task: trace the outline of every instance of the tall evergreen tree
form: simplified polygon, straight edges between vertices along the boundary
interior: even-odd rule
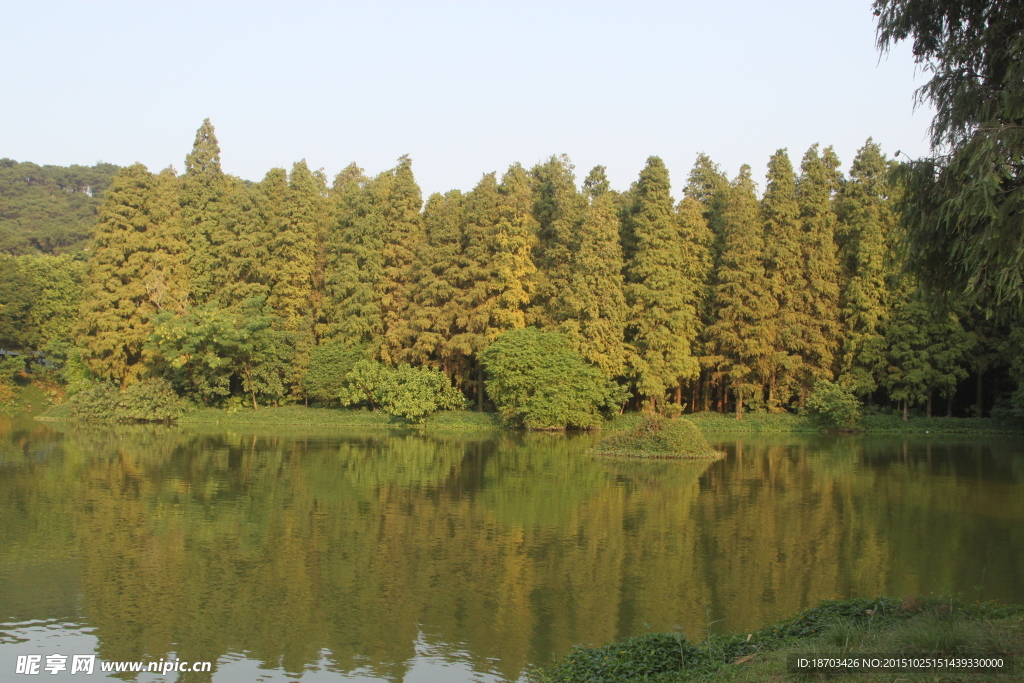
[[[840,275],[835,238],[837,220],[832,199],[840,186],[839,162],[831,147],[825,149],[820,155],[816,143],[808,150],[803,159],[797,190],[803,233],[803,263],[807,286],[804,312],[806,316],[804,328],[803,371],[800,380],[802,397],[807,395],[817,380],[833,380],[835,354],[839,341],[839,303]]]
[[[842,345],[839,364],[839,381],[858,396],[871,395],[878,387],[885,361],[886,345],[882,332],[891,304],[891,286],[896,273],[892,257],[892,238],[895,219],[890,204],[891,189],[888,180],[889,166],[878,145],[870,139],[858,152],[850,171],[850,179],[844,183],[837,204],[839,224],[840,262],[844,285],[840,300],[840,312]]]
[[[488,346],[501,332],[525,326],[525,309],[531,299],[530,284],[536,270],[532,258],[536,227],[532,212],[532,196],[530,179],[521,165],[515,164],[505,173],[499,186],[493,173],[486,175],[466,199],[465,266],[462,277],[459,312],[457,324],[461,331],[453,337],[449,348],[465,357],[477,354]],[[476,363],[475,389],[478,410],[483,407],[483,376],[481,367]]]
[[[409,361],[418,364],[437,362],[449,378],[458,378],[463,374],[462,357],[451,348],[451,341],[458,332],[459,304],[459,291],[463,270],[463,227],[465,212],[465,198],[459,190],[453,190],[443,195],[436,193],[428,199],[423,214],[425,241],[413,275],[414,280],[413,301],[408,317],[415,336],[409,351]]]
[[[884,382],[891,399],[902,403],[904,419],[908,419],[908,406],[926,403],[929,418],[931,416],[933,396],[936,391],[948,399],[959,381],[966,378],[965,357],[974,342],[972,336],[965,331],[957,317],[923,292],[917,285],[908,278],[898,292],[891,317],[886,322],[885,331],[887,354]]]
[[[572,163],[564,155],[559,157],[553,156],[545,163],[537,166],[530,172],[534,182],[535,200],[533,210],[538,226],[538,237],[535,248],[534,259],[537,268],[534,303],[529,321],[545,329],[553,329],[568,316],[567,311],[558,309],[559,294],[565,292],[572,278],[571,258],[574,246],[573,242],[587,205],[586,198],[577,191]]]
[[[325,332],[331,338],[357,344],[368,344],[378,339],[383,327],[380,304],[375,291],[384,278],[384,226],[379,215],[375,214],[369,181],[354,163],[336,176],[332,190],[334,225],[328,244],[326,284],[330,309]]]
[[[82,360],[95,376],[127,386],[143,374],[145,346],[152,332],[152,318],[161,311],[183,312],[186,292],[184,259],[186,248],[176,215],[177,179],[170,169],[155,177],[140,163],[122,169],[113,180],[106,194],[94,233],[92,253],[88,264],[78,330],[78,345],[83,349]]]
[[[269,293],[269,282],[273,266],[270,262],[270,247],[278,230],[277,216],[269,221],[262,212],[262,203],[268,183],[266,179],[251,188],[238,178],[228,176],[223,218],[226,236],[226,240],[222,248],[223,258],[224,282],[215,295],[215,303],[222,308],[235,307],[251,297],[266,297]],[[279,171],[285,184],[283,169],[274,169],[267,174],[268,179],[274,178]]]
[[[210,300],[224,282],[222,245],[228,240],[223,223],[224,200],[227,189],[227,181],[221,168],[220,151],[214,129],[209,119],[205,119],[197,132],[193,148],[186,158],[180,198],[181,208],[181,219],[189,248],[190,296],[193,303],[201,304]]]
[[[796,178],[786,150],[781,148],[769,160],[766,191],[760,205],[765,233],[765,275],[769,291],[777,303],[771,323],[775,330],[775,348],[768,380],[768,408],[786,404],[798,390],[799,381],[803,377],[808,323],[806,298],[808,287],[804,265],[804,250],[799,207],[796,196]]]
[[[425,238],[421,214],[422,193],[414,178],[409,157],[402,156],[397,167],[388,172],[373,187],[373,197],[383,217],[386,230],[384,237],[384,278],[378,291],[383,319],[383,333],[379,353],[382,361],[394,365],[412,360],[416,354],[411,351],[416,342],[417,326],[411,318],[414,275],[419,261],[424,255]]]
[[[769,289],[762,257],[766,249],[763,223],[760,216],[755,184],[749,166],[743,165],[737,177],[723,194],[721,222],[722,226],[722,250],[713,286],[710,308],[713,320],[707,332],[709,357],[729,383],[735,396],[737,417],[742,417],[744,405],[758,405],[774,370],[775,338],[776,331],[772,323],[777,316],[777,302]]]
[[[619,237],[619,214],[614,194],[604,192],[595,197],[585,211],[577,232],[572,241],[572,248],[568,258],[571,276],[567,287],[553,299],[553,309],[560,312],[558,331],[566,335],[575,349],[610,378],[624,375],[627,350],[625,343],[625,326],[630,314],[626,302],[622,272],[624,265]]]
[[[624,231],[628,257],[625,270],[626,294],[631,310],[627,339],[637,350],[632,362],[636,390],[654,406],[664,398],[665,392],[682,381],[691,380],[698,374],[699,366],[693,347],[700,330],[698,307],[706,271],[708,242],[707,229],[697,202],[685,207],[681,215],[676,214],[670,194],[668,171],[659,157],[650,157],[638,181]]]

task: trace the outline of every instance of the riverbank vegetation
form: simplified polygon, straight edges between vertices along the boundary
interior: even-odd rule
[[[117,170],[103,192],[86,257],[44,252],[0,255],[0,344],[35,372],[44,358],[69,391],[129,392],[135,384],[164,381],[174,396],[139,413],[168,417],[181,411],[178,398],[193,406],[258,409],[289,404],[378,408],[417,422],[442,409],[496,411],[508,425],[537,429],[593,428],[624,408],[669,414],[728,414],[746,420],[810,411],[838,430],[863,428],[877,408],[961,417],[1008,416],[1024,410],[1024,323],[1012,315],[992,317],[982,307],[938,302],[903,268],[895,164],[869,139],[844,177],[832,148],[811,147],[795,170],[785,149],[772,156],[762,194],[746,165],[732,182],[706,155],[699,155],[675,203],[663,161],[652,156],[629,191],[613,191],[599,165],[578,185],[569,159],[555,156],[528,169],[515,163],[502,177],[488,173],[472,191],[431,195],[424,205],[408,158],[372,178],[351,164],[333,180],[299,162],[251,184],[223,173],[214,129],[208,120],[200,127],[181,176],[170,168],[155,174],[139,164]]]
[[[1024,606],[970,603],[953,600],[921,599],[909,596],[900,601],[891,598],[828,600],[791,618],[748,633],[717,635],[709,633],[689,638],[683,633],[653,633],[595,648],[577,647],[556,665],[532,671],[531,680],[537,683],[582,683],[592,681],[616,682],[733,681],[739,682],[801,680],[821,674],[794,673],[787,670],[790,658],[813,653],[825,657],[840,657],[861,653],[885,653],[912,657],[969,655],[1002,656],[1009,664],[999,673],[956,673],[948,671],[898,672],[889,671],[859,672],[842,676],[864,682],[890,682],[895,674],[905,681],[959,680],[984,681],[1017,681],[1024,666]]]

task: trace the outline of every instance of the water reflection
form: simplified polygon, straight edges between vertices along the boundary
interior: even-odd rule
[[[642,462],[590,458],[591,436],[507,435],[477,439],[450,434],[193,431],[172,427],[83,427],[10,420],[0,425],[0,633],[0,668],[30,644],[32,624],[42,621],[85,633],[102,661],[156,660],[173,653],[180,659],[217,661],[216,681],[254,680],[337,680],[350,676],[395,680],[514,680],[530,662],[546,663],[578,643],[600,643],[652,629],[680,628],[698,639],[715,620],[717,629],[749,629],[835,594],[962,592],[969,598],[1024,602],[1022,459],[1012,440],[994,439],[965,442],[840,437],[745,437],[719,440],[729,458],[712,463]]]

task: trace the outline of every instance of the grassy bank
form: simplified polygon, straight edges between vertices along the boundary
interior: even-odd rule
[[[558,664],[531,672],[530,681],[547,683],[624,682],[727,681],[742,683],[835,679],[832,675],[787,672],[787,664],[793,656],[813,654],[828,657],[841,657],[856,654],[884,654],[916,657],[963,654],[1012,656],[1012,664],[1007,671],[979,673],[940,671],[863,672],[840,674],[839,679],[876,683],[896,681],[1019,681],[1024,670],[1024,606],[970,603],[953,600],[923,600],[907,597],[901,601],[887,598],[827,601],[796,616],[749,633],[712,636],[697,642],[681,634],[652,633],[597,648],[576,648]]]
[[[202,408],[189,412],[175,423],[183,426],[280,427],[353,428],[392,428],[421,427],[402,418],[376,411],[305,407],[298,405],[287,405],[276,407],[262,407],[258,410],[244,409],[231,410],[215,408]],[[464,411],[445,411],[429,416],[422,428],[430,430],[451,430],[470,431],[499,429],[500,422],[495,414]],[[67,405],[50,407],[39,419],[56,421],[73,420]]]
[[[919,435],[1024,433],[1024,420],[984,418],[911,417],[907,422],[898,414],[869,413],[864,416],[861,422],[859,432],[867,434],[912,434]],[[824,433],[830,428],[819,419],[809,415],[749,413],[738,421],[734,415],[705,412],[685,416],[696,423],[704,433],[745,432],[776,433]]]
[[[413,426],[407,420],[379,411],[306,407],[299,405],[286,405],[278,407],[262,407],[256,411],[246,408],[233,409],[201,408],[188,413],[177,422],[182,425],[357,427],[376,427],[399,428]],[[1024,434],[1024,419],[913,417],[904,422],[899,414],[868,413],[862,420],[859,432],[866,434],[923,435]],[[738,433],[825,433],[830,428],[820,420],[810,415],[749,413],[738,421],[733,414],[703,412],[683,416],[698,426],[703,434]],[[474,430],[501,428],[497,414],[466,411],[442,411],[427,418],[425,427],[433,429]],[[54,400],[53,394],[31,384],[18,389],[14,399],[5,408],[9,411],[22,411],[28,404],[39,410]],[[644,418],[642,413],[627,413],[615,417],[603,426],[604,432],[623,432],[636,428]],[[56,405],[48,409],[40,418],[46,420],[73,420],[66,406]]]

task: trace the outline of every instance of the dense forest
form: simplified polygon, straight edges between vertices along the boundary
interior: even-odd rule
[[[591,169],[579,186],[570,159],[556,155],[530,169],[515,163],[501,175],[487,172],[473,189],[421,197],[408,156],[373,178],[352,163],[332,180],[301,161],[254,184],[223,173],[214,128],[207,119],[199,129],[183,174],[136,165],[57,168],[0,161],[4,256],[0,254],[0,348],[46,354],[73,391],[101,383],[123,390],[158,377],[183,398],[200,405],[260,405],[293,402],[374,406],[382,401],[371,385],[385,378],[454,388],[479,410],[494,409],[487,373],[501,362],[514,377],[520,358],[487,350],[508,332],[530,327],[544,334],[517,337],[547,357],[565,350],[577,360],[560,370],[566,392],[584,383],[605,382],[594,402],[688,412],[799,411],[821,383],[837,384],[867,405],[966,416],[1014,410],[1014,383],[1024,380],[1024,325],[926,289],[906,270],[894,164],[871,139],[860,149],[846,176],[832,148],[810,147],[796,166],[784,148],[770,157],[763,191],[746,165],[730,180],[708,156],[699,154],[675,203],[665,163],[653,155],[628,191],[611,190],[602,166]],[[88,247],[79,239],[92,223]]]

